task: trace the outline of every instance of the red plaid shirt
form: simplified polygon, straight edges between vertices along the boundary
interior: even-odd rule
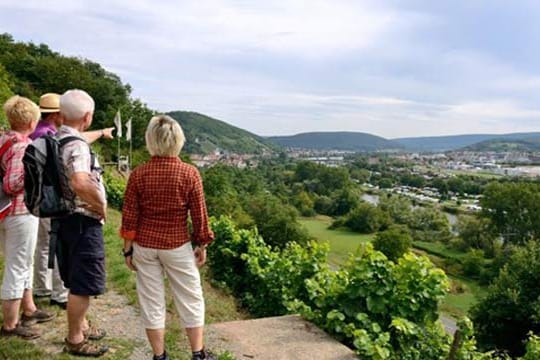
[[[24,203],[24,168],[22,160],[26,148],[31,142],[30,138],[17,132],[11,130],[0,137],[0,146],[13,137],[16,141],[4,154],[1,159],[0,165],[3,178],[3,189],[5,193],[12,196],[12,206],[8,214],[9,215],[15,215],[28,214],[29,212]]]
[[[149,162],[136,168],[131,174],[126,189],[122,214],[121,237],[132,240],[144,247],[159,249],[169,249],[176,248],[191,240],[197,244],[209,244],[215,236],[208,226],[208,219],[201,177],[198,171],[194,166],[184,163],[177,157],[159,157],[153,156]],[[188,227],[188,211],[191,217],[193,230],[190,238]]]

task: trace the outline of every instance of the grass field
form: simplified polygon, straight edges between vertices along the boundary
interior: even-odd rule
[[[332,265],[340,265],[346,260],[349,254],[355,251],[360,244],[370,241],[374,238],[374,234],[365,235],[342,229],[332,230],[327,228],[332,222],[331,217],[321,216],[317,216],[312,218],[301,218],[300,221],[306,228],[312,237],[319,241],[329,242],[330,246],[329,261]],[[458,317],[467,314],[469,310],[475,303],[479,297],[483,296],[486,290],[472,280],[461,277],[448,275],[452,284],[451,291],[446,297],[441,305],[441,311],[453,317]],[[440,264],[447,258],[460,261],[464,254],[454,250],[446,248],[443,244],[422,242],[415,242],[413,245],[422,251],[415,251],[426,255],[431,258],[435,264]]]
[[[342,264],[348,257],[352,253],[357,249],[359,245],[373,239],[373,235],[366,235],[357,233],[344,229],[329,230],[328,227],[332,222],[332,218],[325,216],[320,215],[310,218],[301,218],[300,222],[308,231],[311,236],[318,241],[323,241],[328,242],[330,246],[329,261],[331,264],[336,265]]]
[[[423,250],[429,254],[435,255],[441,257],[454,260],[461,261],[466,255],[465,253],[446,247],[444,244],[436,242],[430,242],[414,241],[413,246],[418,249]]]

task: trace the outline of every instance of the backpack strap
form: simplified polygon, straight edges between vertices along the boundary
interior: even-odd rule
[[[0,148],[0,159],[2,158],[5,153],[13,144],[17,142],[17,139],[14,137],[10,137]]]
[[[75,136],[67,136],[59,140],[59,145],[60,149],[64,146],[73,141],[77,140],[86,142],[85,140],[79,137]],[[94,152],[92,150],[89,145],[91,159],[90,160],[91,167],[90,171],[97,171],[101,173],[104,171],[99,167],[95,166],[96,157]]]
[[[60,148],[61,148],[71,142],[77,140],[81,141],[85,141],[85,140],[77,136],[67,136],[59,140],[59,144]]]
[[[3,158],[4,154],[8,151],[11,146],[17,142],[17,141],[16,137],[10,137],[0,148],[0,160]]]

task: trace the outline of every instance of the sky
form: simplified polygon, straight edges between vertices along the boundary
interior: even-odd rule
[[[203,113],[260,135],[286,135],[314,131],[360,131],[388,138],[476,133],[500,133],[540,131],[540,1],[504,0],[264,0],[200,0],[194,1],[172,0],[0,0],[0,32],[9,32],[18,41],[42,43],[65,55],[83,57],[97,62],[133,87],[132,95],[159,111],[187,110]]]

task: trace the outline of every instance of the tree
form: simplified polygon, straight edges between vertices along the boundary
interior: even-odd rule
[[[353,209],[360,203],[359,194],[349,188],[345,188],[332,194],[333,204],[331,212],[331,215],[336,216],[340,216],[344,215],[348,213]]]
[[[345,225],[354,231],[361,233],[372,233],[388,226],[390,221],[388,215],[375,206],[368,203],[361,203],[346,216]]]
[[[395,262],[409,250],[412,244],[412,238],[409,230],[406,226],[400,225],[392,225],[384,231],[377,233],[373,245],[375,249],[385,254],[387,258]]]
[[[10,86],[9,76],[7,72],[0,63],[0,105],[4,106],[3,105],[7,100],[7,99],[13,95]],[[3,110],[0,110],[0,127],[4,128],[8,128],[8,124]]]
[[[297,214],[295,209],[291,206],[284,204],[275,196],[268,194],[259,194],[244,200],[246,201],[245,207],[248,214],[252,216],[259,231],[259,233],[267,244],[274,247],[283,248],[290,242],[295,242],[300,244],[304,244],[309,240],[309,236],[307,232],[297,220]]]
[[[313,216],[314,214],[314,203],[313,201],[307,192],[303,191],[301,191],[294,196],[293,201],[294,204],[302,216]]]
[[[386,196],[381,196],[378,205],[380,209],[388,213],[391,218],[395,222],[399,224],[407,224],[410,220],[412,213],[412,206],[411,202],[407,199],[403,197],[397,196],[393,196],[390,194]]]
[[[524,351],[523,343],[530,331],[536,333],[540,332],[540,245],[536,242],[531,241],[515,252],[490,287],[486,296],[482,298],[472,311],[472,318],[476,326],[478,340],[483,347],[507,350],[514,356],[521,356]]]
[[[520,245],[526,243],[528,240],[540,238],[540,185],[532,183],[498,183],[492,182],[486,188],[480,203],[482,207],[482,213],[486,218],[490,219],[497,232],[502,235],[505,241],[505,245],[511,243]]]
[[[433,208],[420,207],[414,210],[412,213],[411,219],[408,225],[412,232],[413,240],[418,241],[430,241],[432,242],[437,241],[446,242],[450,240],[452,236],[449,222],[445,215],[440,211]]]
[[[493,226],[488,218],[473,216],[462,215],[458,217],[457,228],[461,242],[460,243],[461,250],[477,249],[482,250],[489,256],[494,257],[496,236],[493,230]]]

